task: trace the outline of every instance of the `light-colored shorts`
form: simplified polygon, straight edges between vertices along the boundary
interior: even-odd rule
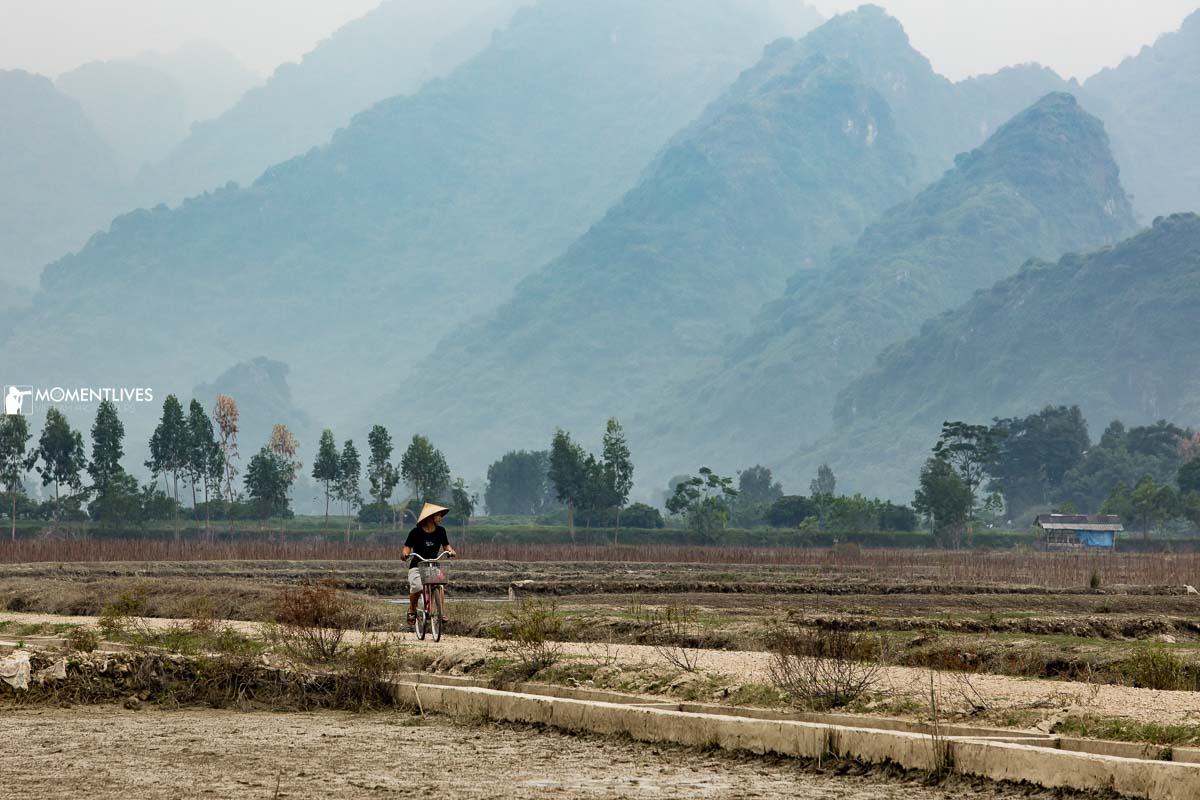
[[[419,568],[414,567],[409,569],[408,574],[408,578],[410,590],[410,594],[416,594],[422,592],[423,586]]]

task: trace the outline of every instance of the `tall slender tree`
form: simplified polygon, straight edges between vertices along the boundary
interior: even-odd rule
[[[345,536],[345,543],[349,545],[350,528],[354,510],[361,505],[362,500],[359,486],[361,479],[361,462],[359,454],[352,440],[346,440],[339,458],[339,474],[336,486],[337,498],[346,504],[347,514],[347,526]]]
[[[46,420],[32,462],[40,475],[44,486],[54,483],[56,518],[62,519],[61,488],[64,484],[76,492],[82,490],[81,472],[86,465],[82,434],[72,429],[66,417],[52,406],[47,412]]]
[[[399,482],[400,476],[396,468],[390,461],[393,450],[391,436],[383,426],[375,424],[368,435],[369,455],[367,472],[372,502],[381,508],[386,508],[396,486]],[[381,518],[386,524],[386,518]]]
[[[263,518],[268,519],[275,514],[286,515],[288,499],[287,465],[267,446],[263,446],[258,453],[253,456],[248,464],[244,482],[247,494],[256,504]]]
[[[835,494],[836,488],[836,478],[832,469],[827,463],[822,463],[819,467],[816,475],[810,483],[810,495],[815,498],[822,497],[831,497]]]
[[[29,460],[26,454],[27,445],[31,437],[26,419],[23,415],[13,414],[0,418],[0,481],[9,495],[11,539],[15,541],[18,496],[24,491],[23,480],[29,468]]]
[[[975,425],[959,421],[943,423],[941,434],[933,450],[934,456],[955,469],[969,493],[971,501],[968,511],[968,520],[974,519],[975,503],[978,488],[997,463],[1000,455],[999,446],[1006,434],[1003,429],[984,425]]]
[[[479,495],[471,493],[464,480],[460,477],[455,480],[451,487],[451,502],[452,510],[459,518],[464,536],[471,517],[473,516]]]
[[[549,478],[554,487],[556,498],[567,506],[569,534],[574,540],[575,532],[575,512],[584,499],[589,487],[589,471],[587,461],[588,457],[582,447],[572,441],[569,433],[558,428],[551,443]]]
[[[416,433],[401,459],[401,476],[412,488],[418,500],[427,501],[442,499],[449,489],[451,474],[444,455],[424,436]]]
[[[178,486],[180,473],[186,470],[188,462],[188,431],[181,404],[175,395],[169,394],[164,401],[162,416],[150,440],[150,457],[144,464],[156,476],[163,475],[164,483],[169,475],[171,481],[168,485],[171,489],[176,506],[175,521],[175,535],[178,539],[179,529],[178,509],[179,503]]]
[[[285,424],[274,424],[269,441],[268,447],[280,460],[284,467],[286,480],[289,493],[298,476],[303,464],[298,458],[300,443]],[[282,527],[286,529],[286,515]]]
[[[607,420],[606,431],[603,438],[603,469],[612,504],[616,509],[616,528],[614,532],[614,544],[617,544],[617,536],[620,529],[620,515],[632,489],[634,467],[632,463],[630,451],[625,438],[622,426],[614,417]]]
[[[321,434],[318,447],[318,452],[313,464],[312,477],[322,485],[325,496],[325,526],[328,527],[329,511],[329,502],[339,476],[339,456],[333,432],[329,429],[325,429]]]
[[[92,489],[100,496],[107,494],[111,480],[123,471],[120,461],[124,454],[123,448],[124,426],[119,418],[115,404],[110,399],[101,400],[91,431],[92,449],[91,459],[86,469],[92,479]]]
[[[212,422],[201,403],[195,399],[191,400],[187,422],[187,471],[193,494],[193,511],[196,504],[196,487],[198,483],[202,488],[205,506],[205,532],[206,538],[211,536],[210,526],[211,522],[210,489],[214,476],[220,474],[221,451],[215,435]]]
[[[115,404],[106,398],[100,404],[91,430],[92,448],[91,459],[86,468],[92,480],[91,490],[95,495],[94,510],[89,506],[89,511],[98,511],[101,516],[115,514],[120,503],[116,497],[125,493],[128,481],[124,480],[125,472],[119,461],[124,455],[123,447],[124,427],[119,418]]]
[[[235,498],[233,486],[238,473],[236,462],[239,457],[238,445],[239,419],[239,410],[235,400],[227,395],[219,394],[215,402],[213,415],[219,434],[219,443],[222,465],[222,493],[225,500],[231,503]]]

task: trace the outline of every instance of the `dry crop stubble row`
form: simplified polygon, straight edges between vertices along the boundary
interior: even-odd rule
[[[1092,585],[1179,586],[1200,584],[1200,554],[1093,553],[1047,553],[1024,550],[998,551],[946,551],[851,548],[773,548],[669,545],[608,546],[471,543],[463,551],[471,560],[530,563],[723,564],[745,566],[760,565],[793,567],[845,578],[928,584],[1004,584],[1053,588],[1077,588]],[[397,545],[361,543],[346,545],[322,541],[296,542],[232,541],[220,542],[119,539],[57,541],[25,540],[0,545],[0,563],[15,564],[49,562],[310,561],[400,561],[402,549]]]

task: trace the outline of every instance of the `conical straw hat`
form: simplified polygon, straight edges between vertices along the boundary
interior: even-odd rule
[[[448,513],[449,509],[426,502],[423,507],[417,519],[417,524],[419,525],[429,517],[440,512]]]

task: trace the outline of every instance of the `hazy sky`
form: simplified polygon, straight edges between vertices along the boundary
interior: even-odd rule
[[[379,4],[381,0],[0,0],[0,68],[19,68],[54,76],[88,61],[129,57],[145,50],[169,51],[191,41],[209,41],[227,48],[248,67],[266,77],[282,62],[294,61],[345,22],[362,15]]]
[[[1176,30],[1187,15],[1200,6],[1200,0],[872,0],[901,21],[915,47],[927,56],[938,71],[953,79],[990,72],[1011,64],[1035,61],[1052,68],[1065,77],[1085,78],[1106,66],[1115,66],[1126,56],[1136,54],[1143,45],[1152,44],[1161,33]],[[862,0],[809,0],[825,17],[859,6]]]
[[[21,68],[54,76],[89,60],[127,57],[148,49],[168,51],[190,41],[211,41],[225,46],[252,69],[266,76],[283,61],[296,60],[341,24],[366,12],[380,0],[0,0],[0,68]],[[951,78],[991,71],[1008,64],[1038,60],[1068,77],[1086,77],[1102,67],[1114,64],[1178,25],[1200,0],[875,0],[903,22],[916,47],[928,56],[936,69]],[[860,0],[810,0],[826,16],[858,6]]]

